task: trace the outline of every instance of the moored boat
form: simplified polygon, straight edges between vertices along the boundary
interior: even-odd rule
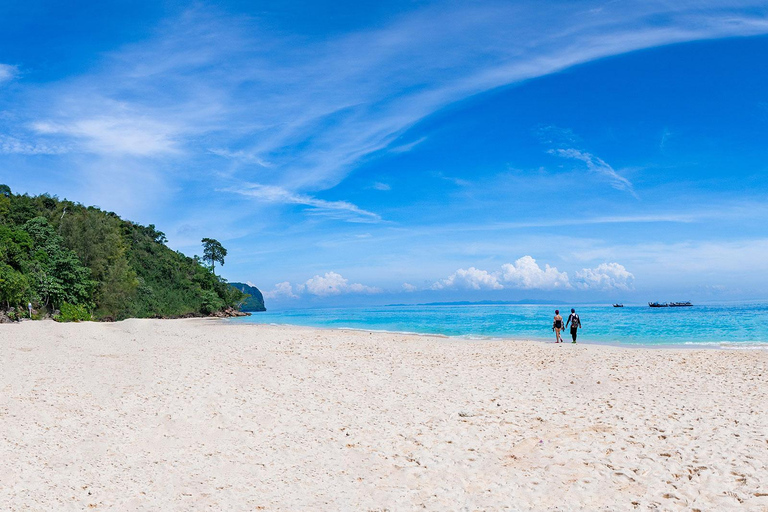
[[[622,304],[613,304],[613,307],[616,308],[621,308],[625,306]]]
[[[668,303],[650,302],[648,303],[649,307],[655,308],[664,307],[668,307]]]
[[[669,304],[669,307],[691,307],[694,305],[689,301],[685,301],[687,302],[673,302]]]

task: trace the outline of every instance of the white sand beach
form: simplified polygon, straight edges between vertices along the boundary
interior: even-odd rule
[[[112,324],[35,322],[0,326],[0,510],[392,510],[768,510],[768,351],[639,349],[516,341],[474,341],[390,334],[235,324],[209,319],[131,320]]]

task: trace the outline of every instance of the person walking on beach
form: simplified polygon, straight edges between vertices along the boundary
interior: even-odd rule
[[[560,333],[563,328],[563,317],[559,314],[559,310],[555,310],[555,314],[554,318],[553,329],[556,334],[556,343],[562,343],[563,341],[561,337]]]
[[[581,326],[580,318],[578,314],[576,314],[575,309],[572,308],[568,319],[566,322],[566,326],[567,328],[570,322],[570,331],[572,338],[572,343],[576,344],[577,335],[577,331]]]

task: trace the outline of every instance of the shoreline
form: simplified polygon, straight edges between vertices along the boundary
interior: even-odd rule
[[[411,331],[403,331],[380,329],[371,329],[352,327],[311,326],[307,325],[271,322],[238,321],[237,318],[213,318],[235,325],[247,325],[313,329],[333,331],[370,332],[384,334],[442,338],[454,340],[477,341],[477,342],[490,341],[529,342],[556,345],[556,343],[548,339],[532,337],[496,336],[464,335],[450,335],[438,333],[422,333]],[[723,341],[691,342],[656,344],[586,341],[578,340],[577,345],[621,348],[626,349],[691,350],[753,351],[768,351],[768,342],[745,342]],[[573,345],[568,340],[561,345]],[[570,339],[568,336],[564,335],[563,340]],[[735,346],[722,346],[730,344]]]

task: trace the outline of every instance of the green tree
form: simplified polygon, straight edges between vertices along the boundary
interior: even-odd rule
[[[0,195],[0,224],[5,222],[5,219],[9,216],[11,206],[11,202],[9,198],[1,194]]]
[[[0,184],[0,221],[2,223],[9,214],[11,210],[11,202],[10,198],[12,194],[10,187],[4,184]]]
[[[93,280],[99,283],[95,291],[94,302],[98,305],[97,317],[122,318],[138,285],[136,273],[131,268],[126,256],[128,248],[122,233],[119,219],[96,209],[89,208],[80,210],[75,209],[74,213],[64,216],[58,213],[59,223],[59,231],[64,239],[65,245],[75,253],[83,264],[91,270]],[[154,230],[149,236],[156,238],[158,233]]]
[[[50,304],[57,308],[65,301],[75,305],[90,303],[92,298],[95,282],[91,280],[91,274],[90,269],[82,264],[75,253],[65,247],[63,238],[57,234],[44,217],[35,217],[25,223],[23,228],[31,237],[34,243],[35,252],[29,266],[35,278],[38,293],[46,305]]]
[[[33,247],[33,243],[31,238],[25,231],[11,228],[4,226],[0,226],[0,262],[4,262],[17,270],[22,270],[26,262]]]
[[[24,306],[28,301],[62,311],[62,319],[72,318],[120,319],[130,317],[172,317],[206,314],[237,305],[244,295],[212,272],[215,264],[223,264],[226,251],[216,240],[206,239],[210,247],[205,261],[187,256],[166,246],[167,238],[153,225],[145,226],[121,219],[115,214],[46,194],[35,196],[12,194],[9,187],[0,185],[0,308]],[[63,313],[68,307],[72,315]]]
[[[224,263],[224,258],[227,254],[227,251],[217,240],[209,238],[204,238],[201,240],[204,250],[203,259],[210,262],[212,272],[215,276],[215,263],[219,262],[223,267]]]
[[[18,306],[23,303],[29,292],[29,286],[25,275],[15,270],[7,264],[0,264],[0,303],[4,304],[6,308]]]
[[[38,213],[34,199],[33,199],[27,195],[14,195],[12,199],[9,212],[7,216],[11,222],[17,225],[21,225],[38,215]]]

